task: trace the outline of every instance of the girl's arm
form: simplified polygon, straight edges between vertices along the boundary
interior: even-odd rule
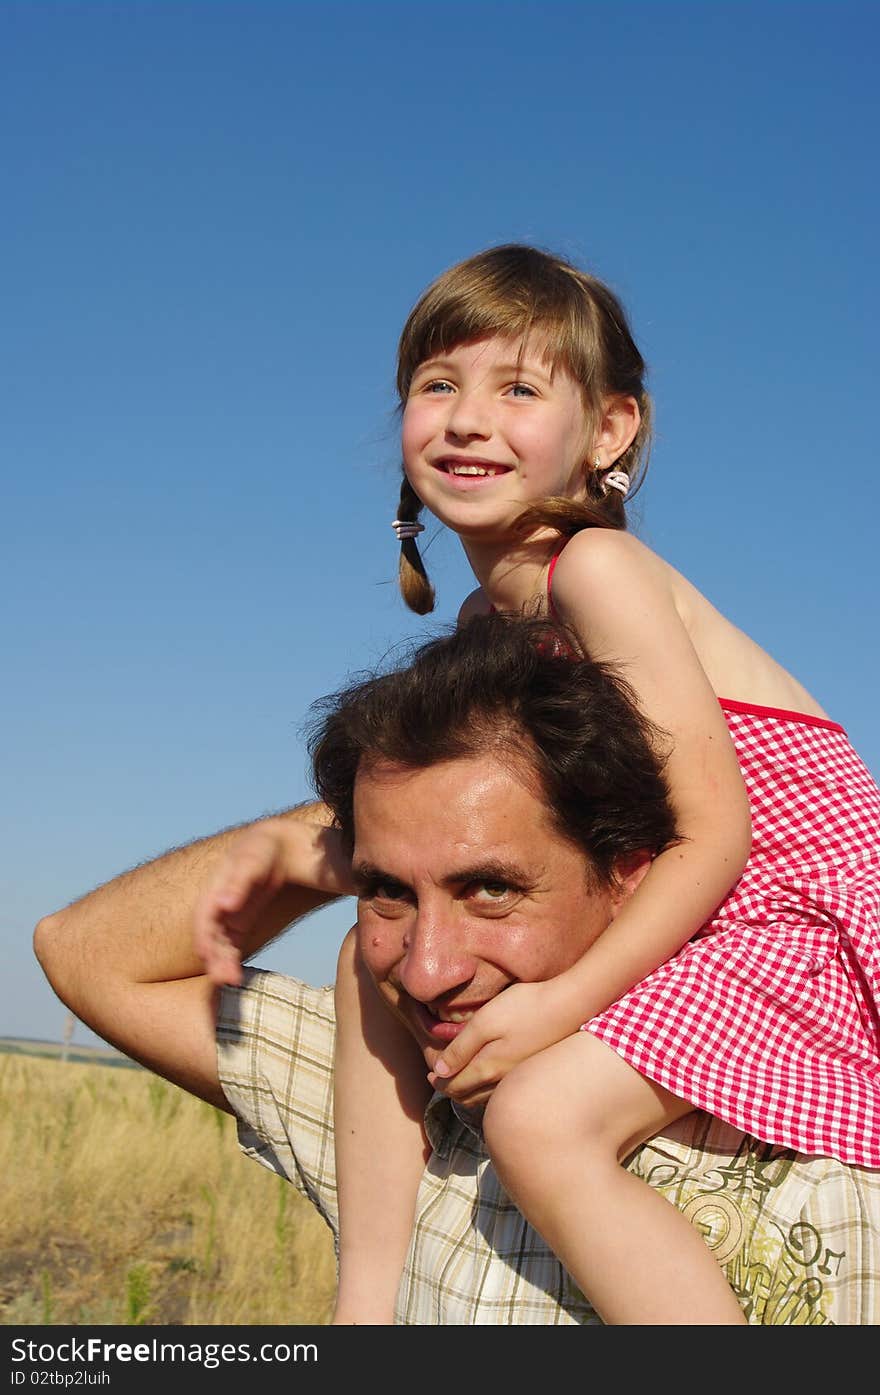
[[[626,534],[592,529],[576,536],[564,549],[554,575],[553,600],[561,620],[575,630],[585,650],[596,660],[615,664],[634,689],[643,713],[671,738],[666,770],[681,843],[656,856],[639,885],[616,909],[612,923],[570,970],[547,983],[514,986],[479,1012],[445,1052],[439,1071],[446,1093],[466,1103],[486,1102],[487,1092],[518,1061],[576,1030],[582,1022],[601,1012],[678,951],[706,923],[738,879],[750,853],[751,827],[748,797],[724,716],[676,607],[667,569],[649,550]]]
[[[592,1017],[679,950],[706,923],[741,875],[751,847],[751,822],[748,795],[724,715],[677,608],[668,569],[642,544],[625,534],[591,530],[575,537],[561,556],[554,581],[554,600],[561,619],[572,626],[591,657],[616,664],[635,692],[641,710],[670,740],[666,772],[681,843],[656,857],[650,871],[590,953],[589,979],[597,978],[585,1001]]]

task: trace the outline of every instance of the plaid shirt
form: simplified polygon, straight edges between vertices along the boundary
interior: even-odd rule
[[[721,1264],[753,1325],[880,1324],[880,1172],[766,1145],[696,1111],[639,1149],[627,1166],[675,1203],[701,1231]],[[433,1152],[422,1178],[412,1241],[397,1299],[396,1322],[403,1325],[598,1324],[600,1320],[537,1233],[525,1221],[500,1187],[479,1133],[457,1116],[448,1101],[435,1095],[425,1116]],[[335,1020],[332,988],[314,989],[278,973],[250,969],[241,988],[223,990],[217,1033],[220,1080],[237,1120],[242,1151],[293,1183],[319,1209],[336,1237],[337,1220],[332,1101]]]

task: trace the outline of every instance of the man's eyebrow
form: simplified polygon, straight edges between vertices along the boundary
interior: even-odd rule
[[[509,860],[489,858],[456,870],[443,880],[450,885],[462,885],[473,882],[505,882],[512,885],[525,887],[534,883],[534,875],[529,873],[519,864]]]
[[[361,861],[352,865],[352,878],[355,888],[359,892],[372,885],[382,882],[391,882],[395,884],[401,884],[398,878],[378,866],[367,861]]]
[[[446,887],[459,887],[475,882],[504,882],[517,887],[526,888],[534,884],[536,876],[517,863],[507,860],[490,858],[455,869],[442,879]],[[360,892],[372,886],[385,882],[400,886],[407,885],[398,876],[368,861],[362,861],[352,865],[352,877],[356,891]]]

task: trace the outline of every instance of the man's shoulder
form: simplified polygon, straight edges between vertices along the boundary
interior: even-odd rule
[[[317,987],[277,971],[254,968],[244,968],[242,985],[225,987],[221,990],[218,1014],[218,1034],[230,1035],[256,1024],[270,1026],[277,1019],[283,1019],[286,1025],[291,1018],[308,1017],[324,1023],[335,1032],[334,989],[332,985]]]
[[[276,971],[247,968],[240,986],[222,988],[218,1005],[216,1033],[220,1079],[225,1091],[230,1074],[238,1079],[256,1070],[263,1074],[273,1066],[288,1073],[293,1067],[283,1065],[305,1054],[316,1064],[320,1060],[325,1069],[331,1068],[335,1041],[335,1017],[333,986],[316,987]]]

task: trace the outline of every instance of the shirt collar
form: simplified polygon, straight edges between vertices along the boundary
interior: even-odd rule
[[[449,1154],[456,1123],[464,1126],[477,1140],[482,1141],[481,1116],[477,1111],[468,1110],[436,1092],[432,1096],[427,1106],[424,1119],[426,1131],[432,1148],[439,1156],[446,1158]]]

